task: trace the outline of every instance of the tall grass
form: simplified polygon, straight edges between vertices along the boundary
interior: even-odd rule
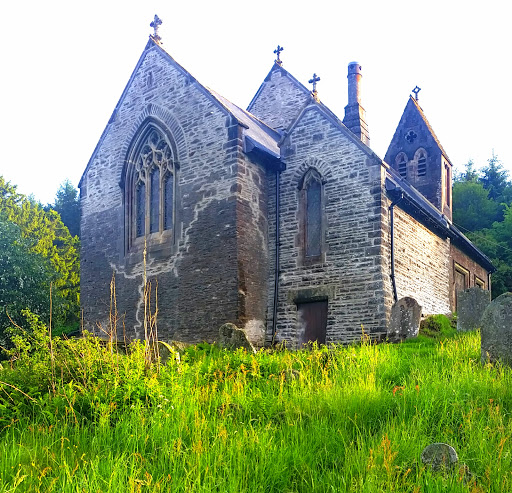
[[[52,340],[56,389],[53,393],[51,366],[43,335],[30,348],[17,348],[16,362],[0,371],[0,393],[0,492],[24,491],[59,492],[385,492],[495,492],[512,491],[512,370],[480,363],[479,334],[471,333],[437,342],[425,338],[396,345],[331,346],[296,352],[263,350],[254,355],[242,351],[230,352],[208,345],[187,348],[179,359],[173,358],[157,372],[156,364],[148,369],[143,344],[133,344],[127,354],[116,354],[93,338],[73,341]],[[433,472],[421,464],[420,453],[427,444],[440,441],[453,444],[466,468],[458,467],[451,471]]]

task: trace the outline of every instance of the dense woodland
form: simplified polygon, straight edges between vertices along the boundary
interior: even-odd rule
[[[492,276],[492,297],[495,298],[506,291],[512,291],[512,183],[508,174],[498,157],[494,155],[488,160],[486,165],[478,169],[471,160],[465,165],[463,170],[455,176],[453,191],[453,223],[477,245],[492,261],[497,270]]]
[[[21,309],[27,309],[48,323],[50,319],[50,292],[51,298],[52,327],[71,330],[79,324],[79,236],[80,214],[78,190],[67,180],[61,185],[52,204],[43,205],[32,198],[18,193],[16,186],[6,181],[0,175],[0,336],[3,328],[10,325],[9,316],[16,322],[22,322]],[[512,183],[508,174],[498,157],[493,155],[484,166],[477,168],[471,160],[455,176],[453,191],[453,221],[492,261],[497,269],[492,278],[492,294],[493,298],[507,291],[512,291]]]

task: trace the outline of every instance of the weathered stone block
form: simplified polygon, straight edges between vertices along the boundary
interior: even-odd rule
[[[484,290],[478,287],[472,287],[457,293],[457,330],[463,332],[473,330],[480,328],[480,322],[483,314],[490,302],[490,291]]]
[[[433,470],[449,469],[456,465],[458,461],[457,453],[453,447],[445,443],[434,443],[429,445],[422,451],[421,458],[422,462],[426,465],[430,465]]]
[[[422,309],[415,299],[410,297],[404,297],[396,302],[392,308],[390,322],[388,328],[388,339],[393,342],[417,336],[419,331]]]
[[[219,332],[219,345],[224,348],[233,349],[243,348],[250,352],[256,352],[254,348],[247,338],[245,332],[232,323],[226,323],[220,327]]]
[[[483,363],[489,360],[493,362],[499,361],[508,365],[512,364],[512,293],[504,293],[490,303],[483,313],[481,320],[481,359]]]

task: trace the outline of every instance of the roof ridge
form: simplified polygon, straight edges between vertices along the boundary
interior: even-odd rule
[[[411,95],[409,95],[409,98],[415,106],[421,117],[435,141],[436,142],[445,158],[452,164],[450,160],[439,139],[435,133],[423,110],[416,99]]]

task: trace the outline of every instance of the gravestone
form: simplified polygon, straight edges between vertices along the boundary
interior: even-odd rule
[[[473,287],[457,292],[457,331],[463,332],[473,330],[480,328],[480,322],[483,314],[490,302],[490,291],[482,289],[478,287]]]
[[[245,332],[232,323],[226,323],[220,327],[219,332],[219,345],[224,348],[232,349],[243,348],[250,352],[256,352],[254,348],[247,338]]]
[[[421,318],[422,308],[413,297],[404,297],[397,301],[393,306],[391,310],[391,315],[387,333],[388,340],[392,342],[398,341],[412,337],[416,337],[418,335]]]
[[[504,293],[490,303],[483,313],[481,320],[481,358],[482,362],[490,361],[495,362],[499,360],[503,363],[510,365],[512,364],[512,293]]]
[[[430,465],[434,471],[452,468],[458,461],[457,453],[453,447],[445,443],[434,443],[429,445],[422,451],[421,458],[422,462],[426,465]]]

